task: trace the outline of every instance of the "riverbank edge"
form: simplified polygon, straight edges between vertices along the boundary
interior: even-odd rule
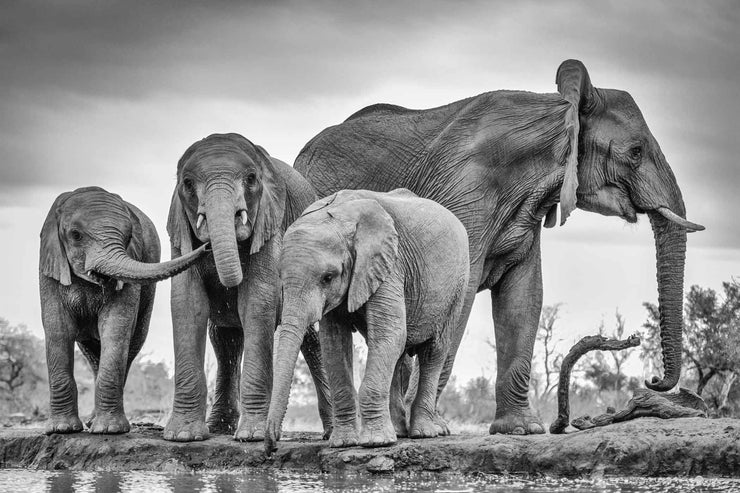
[[[85,432],[69,435],[44,435],[40,429],[20,429],[8,428],[0,430],[0,467],[84,471],[119,471],[142,470],[169,472],[184,472],[254,468],[269,468],[311,472],[354,472],[367,473],[418,472],[546,475],[555,477],[614,476],[677,476],[740,477],[740,420],[689,418],[667,420],[645,418],[565,435],[506,436],[500,435],[456,435],[425,440],[404,439],[392,447],[331,449],[318,433],[287,433],[272,458],[265,458],[262,442],[248,443],[235,442],[230,436],[214,436],[203,442],[180,443],[163,441],[160,430],[136,426],[129,434],[113,436],[91,435]]]

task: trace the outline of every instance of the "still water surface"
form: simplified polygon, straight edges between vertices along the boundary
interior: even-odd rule
[[[550,479],[546,478],[528,479],[506,476],[454,476],[442,477],[430,475],[374,476],[327,474],[306,474],[283,471],[233,472],[213,472],[193,474],[148,472],[59,472],[5,469],[0,471],[0,493],[11,492],[33,493],[40,492],[103,492],[107,493],[126,492],[212,492],[364,492],[428,492],[451,493],[476,492],[539,492],[543,493],[576,492],[699,492],[740,491],[740,480],[692,478],[613,478],[578,480]]]

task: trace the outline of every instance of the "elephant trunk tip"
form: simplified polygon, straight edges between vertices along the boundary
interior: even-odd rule
[[[678,378],[665,378],[661,379],[654,375],[651,380],[652,381],[645,380],[645,384],[648,389],[658,392],[665,392],[669,391],[675,387],[678,382]]]

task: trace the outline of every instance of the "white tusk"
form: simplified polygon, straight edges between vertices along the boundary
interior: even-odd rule
[[[241,210],[240,217],[241,215],[241,220],[243,225],[246,225],[248,221],[247,211],[245,210]]]
[[[123,287],[124,286],[124,282],[120,280],[117,280],[116,283],[115,289],[116,291],[120,291]]]
[[[665,207],[661,207],[657,209],[657,212],[667,219],[685,228],[690,232],[702,231],[706,228],[701,225],[691,222],[679,216],[669,209]]]
[[[196,229],[199,229],[201,226],[205,217],[202,213],[198,215],[198,216],[196,224]]]

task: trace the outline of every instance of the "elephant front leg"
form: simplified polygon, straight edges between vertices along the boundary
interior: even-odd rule
[[[173,441],[184,441],[205,440],[210,435],[205,420],[207,396],[207,387],[204,366],[206,331],[209,309],[209,304],[202,282],[194,270],[189,270],[172,278],[171,305],[175,359],[175,387],[173,409],[163,433],[163,439]]]
[[[272,385],[272,350],[277,318],[277,294],[276,290],[279,280],[275,262],[280,255],[274,238],[258,252],[250,257],[248,270],[244,280],[240,286],[238,298],[240,319],[244,330],[244,345],[240,394],[240,420],[234,439],[242,441],[260,441],[264,439]]]
[[[128,366],[129,344],[138,308],[140,286],[126,284],[103,309],[99,315],[98,326],[101,348],[100,361],[95,383],[95,404],[94,417],[90,425],[90,434],[112,434],[125,433],[130,430],[130,425],[124,413],[123,392]]]
[[[232,434],[236,431],[239,418],[239,400],[240,366],[244,343],[243,331],[241,327],[219,327],[209,321],[208,332],[217,362],[217,370],[214,394],[214,400],[207,423],[210,432],[218,434]]]
[[[356,396],[353,380],[353,367],[352,358],[353,354],[352,331],[351,325],[347,323],[347,319],[343,319],[330,312],[320,322],[319,336],[321,345],[322,358],[326,369],[331,394],[333,417],[333,427],[329,442],[329,447],[349,447],[357,445],[359,441],[357,417]]]
[[[390,415],[390,393],[393,374],[406,342],[405,300],[401,281],[396,279],[387,279],[370,299],[366,305],[368,354],[365,374],[359,393],[361,420],[360,445],[367,447],[387,446],[396,443],[397,439],[394,425]]]
[[[528,396],[532,355],[542,304],[542,286],[539,238],[533,245],[527,258],[509,270],[491,290],[497,354],[496,409],[495,419],[489,430],[491,434],[536,434],[545,432],[542,422],[530,407]]]
[[[50,280],[42,278],[42,317],[45,334],[46,353],[50,393],[50,415],[45,427],[45,434],[60,433],[73,433],[82,431],[83,427],[78,415],[77,396],[77,389],[73,374],[74,360],[74,342],[76,331],[76,326],[67,312],[63,308],[57,297],[48,290],[43,289],[44,280],[51,284]]]

